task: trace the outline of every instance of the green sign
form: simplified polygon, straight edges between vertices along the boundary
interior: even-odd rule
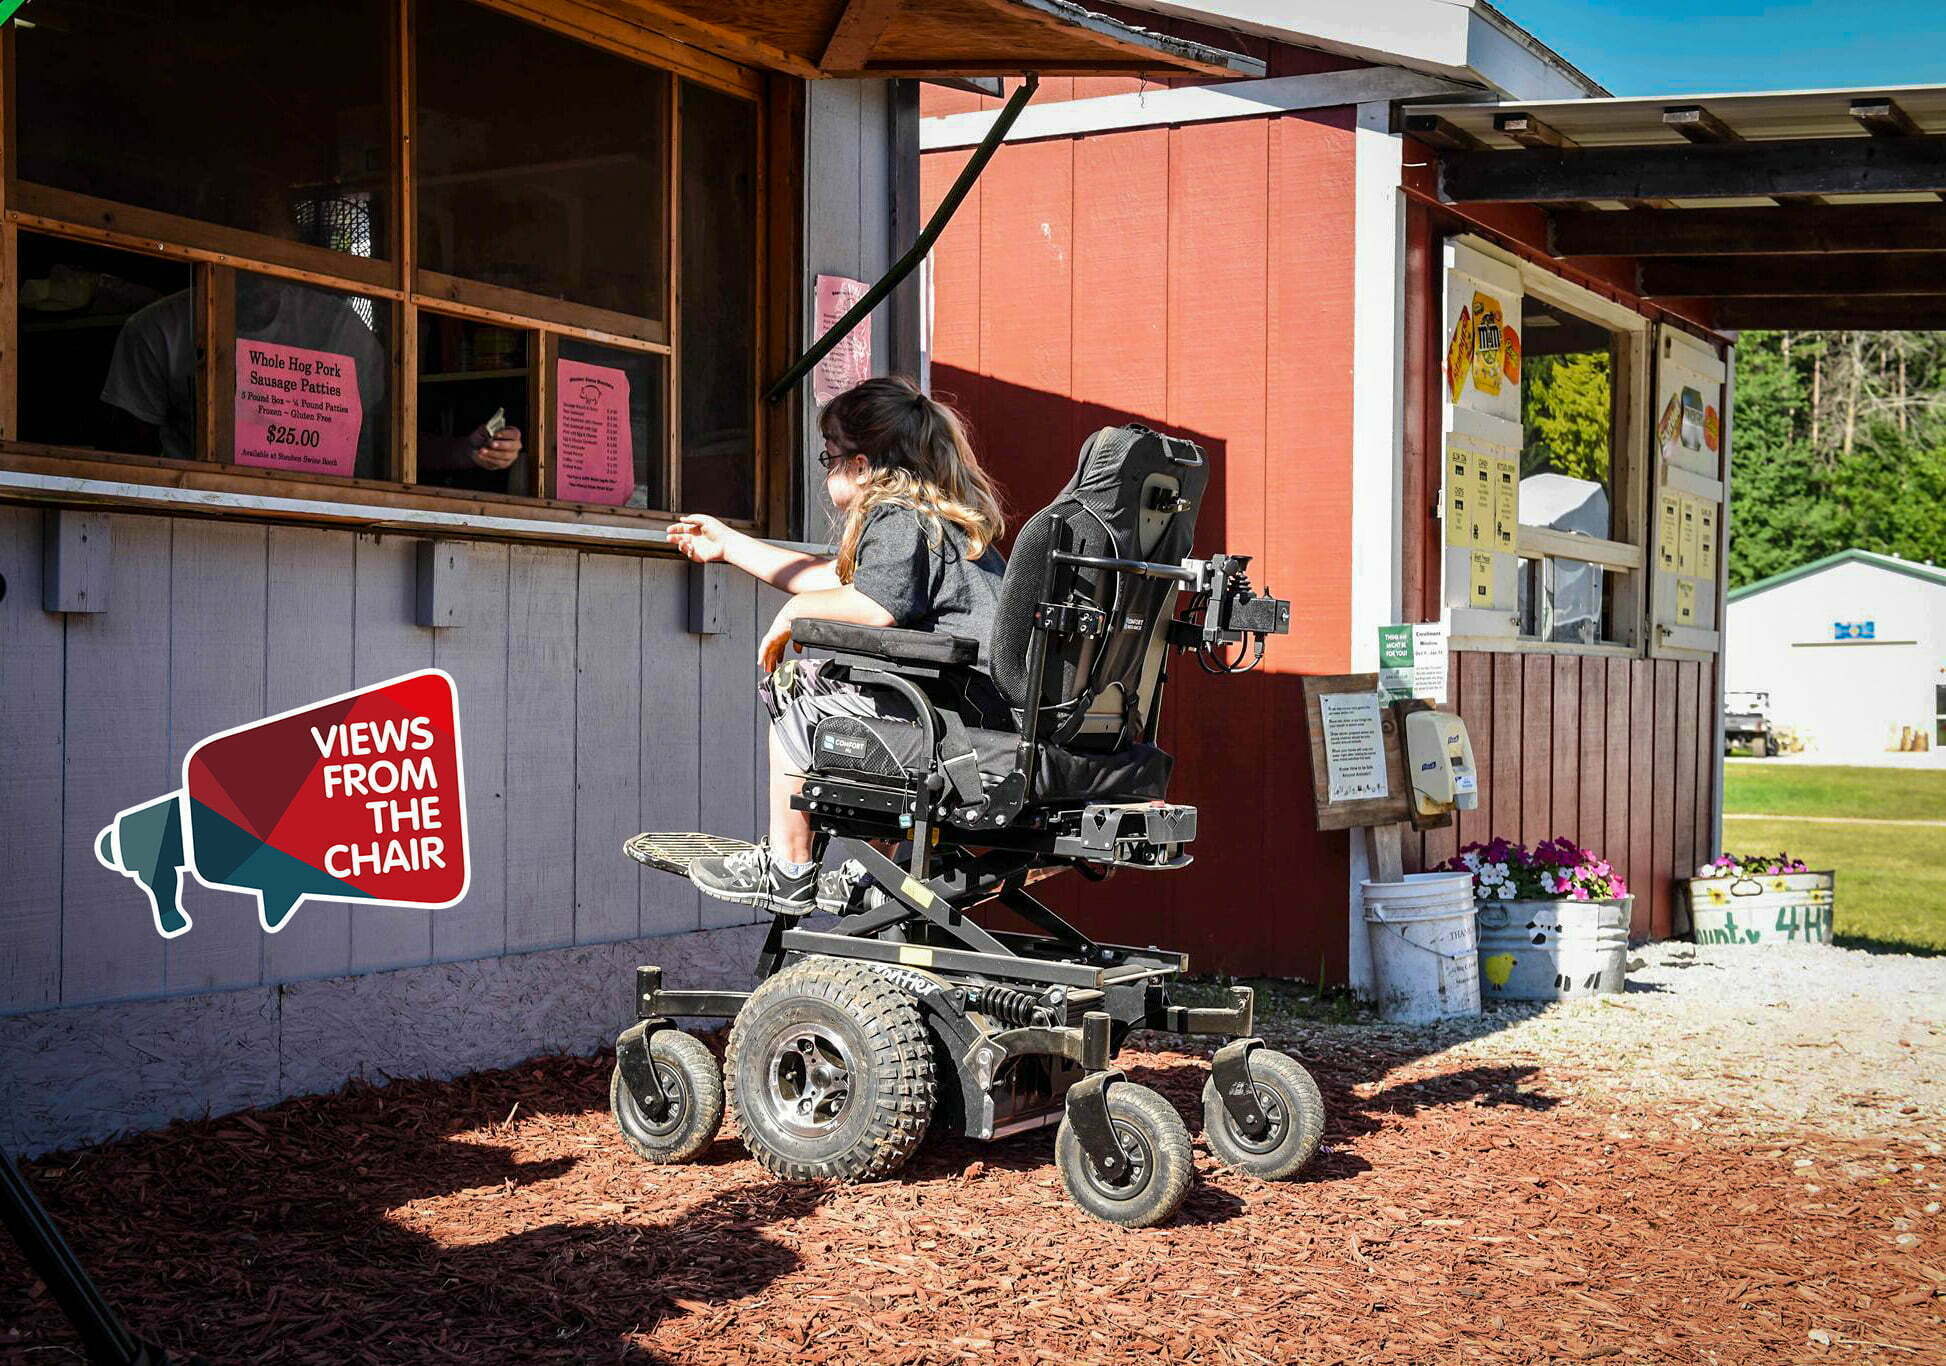
[[[1379,626],[1379,665],[1381,669],[1401,669],[1411,667],[1414,658],[1413,643],[1413,628],[1408,625]]]
[[[26,0],[0,0],[0,25],[6,24],[26,2]]]

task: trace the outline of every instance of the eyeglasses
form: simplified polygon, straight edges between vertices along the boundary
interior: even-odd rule
[[[827,472],[842,461],[849,459],[853,452],[840,451],[836,452],[820,449],[816,456],[818,462]]]

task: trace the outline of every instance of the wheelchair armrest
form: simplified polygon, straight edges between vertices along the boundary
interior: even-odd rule
[[[889,661],[935,666],[948,665],[976,666],[978,659],[978,642],[973,639],[925,631],[888,627],[875,627],[823,619],[799,618],[791,623],[792,638],[803,646],[829,649]]]

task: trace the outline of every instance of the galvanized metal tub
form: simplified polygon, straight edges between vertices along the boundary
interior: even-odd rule
[[[1694,937],[1699,945],[1793,943],[1831,944],[1836,874],[1831,870],[1743,877],[1693,878],[1685,880]]]
[[[1482,992],[1484,999],[1550,1000],[1618,993],[1624,990],[1632,896],[1599,901],[1546,900],[1481,903],[1478,912],[1478,958]]]

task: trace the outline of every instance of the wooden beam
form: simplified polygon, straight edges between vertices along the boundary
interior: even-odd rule
[[[1568,211],[1553,213],[1550,252],[1559,257],[1820,254],[1946,251],[1946,206],[1921,203],[1840,204],[1817,207],[1745,207],[1688,209],[1675,213]]]
[[[1922,130],[1906,111],[1895,101],[1889,98],[1855,99],[1849,105],[1850,116],[1872,137],[1908,137],[1923,136]]]
[[[1709,309],[1714,327],[1721,329],[1861,330],[1937,330],[1946,327],[1946,294],[1931,297],[1859,298],[1847,295],[1795,298],[1725,299]]]
[[[1494,120],[1495,130],[1526,148],[1571,148],[1577,146],[1576,142],[1545,122],[1526,112],[1517,112],[1496,115]]]
[[[1894,100],[1888,97],[1853,100],[1849,107],[1850,114],[1870,136],[1877,138],[1902,138],[1923,136],[1924,132],[1912,117]],[[1946,200],[1946,192],[1941,192],[1939,197]]]
[[[1811,262],[1801,255],[1673,258],[1648,260],[1639,267],[1639,294],[1653,298],[1815,297],[1840,294],[1861,297],[1924,296],[1946,294],[1946,253],[1885,255],[1839,255]]]
[[[1745,141],[1742,135],[1729,127],[1717,116],[1700,105],[1666,107],[1661,118],[1665,126],[1678,133],[1691,142],[1701,144],[1740,143]]]
[[[873,50],[902,6],[904,0],[848,0],[824,48],[818,64],[824,70],[863,69],[868,63]]]
[[[1562,202],[1662,198],[1740,198],[1794,194],[1939,192],[1946,189],[1946,135],[1899,139],[1841,138],[1666,146],[1591,147],[1566,150],[1454,151],[1441,158],[1441,195],[1448,202]]]
[[[1693,143],[1704,144],[1743,143],[1747,141],[1742,134],[1731,128],[1716,115],[1701,105],[1666,107],[1663,112],[1663,123]],[[1780,203],[1822,204],[1826,201],[1814,194],[1773,196],[1773,202]]]
[[[1405,131],[1421,142],[1444,150],[1467,151],[1485,151],[1486,145],[1477,137],[1438,115],[1409,114],[1404,119]]]

